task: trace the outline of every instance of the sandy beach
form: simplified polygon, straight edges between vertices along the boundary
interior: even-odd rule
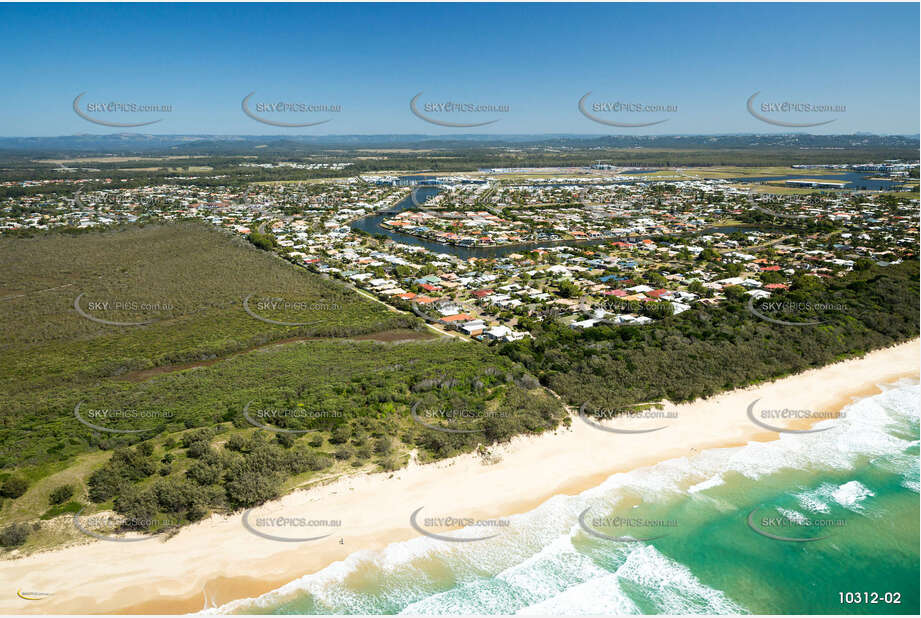
[[[295,492],[253,511],[249,523],[260,517],[283,517],[341,521],[341,525],[266,532],[286,537],[327,536],[316,541],[280,542],[252,534],[244,525],[242,514],[215,517],[185,528],[171,538],[122,543],[100,541],[0,562],[0,580],[8,582],[0,604],[0,613],[186,613],[265,593],[301,576],[316,571],[359,550],[372,550],[419,535],[410,525],[410,514],[422,507],[425,515],[492,518],[528,511],[556,494],[576,494],[600,483],[611,475],[709,448],[737,446],[752,441],[777,440],[778,434],[754,424],[746,411],[758,399],[757,409],[776,408],[836,412],[856,398],[878,393],[878,385],[920,376],[918,339],[862,357],[757,386],[682,405],[665,404],[664,412],[673,412],[672,418],[605,421],[605,427],[636,430],[664,427],[656,432],[630,434],[606,432],[574,415],[571,427],[536,437],[519,437],[495,450],[502,459],[488,465],[477,455],[465,455],[431,465],[412,465],[398,472],[348,477],[325,486]],[[812,422],[771,419],[772,425],[804,429]],[[47,593],[38,600],[19,599],[16,590]]]

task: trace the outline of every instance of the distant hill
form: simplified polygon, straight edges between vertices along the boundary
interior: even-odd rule
[[[874,135],[861,133],[848,135],[772,134],[690,135],[657,135],[653,136],[549,134],[541,135],[436,135],[414,134],[293,136],[227,135],[151,135],[131,133],[118,133],[105,135],[83,134],[52,137],[0,137],[0,152],[37,154],[68,153],[106,153],[122,155],[183,154],[224,155],[277,153],[329,149],[416,147],[450,149],[520,147],[607,148],[702,149],[776,149],[780,148],[813,149],[920,148],[919,135]]]

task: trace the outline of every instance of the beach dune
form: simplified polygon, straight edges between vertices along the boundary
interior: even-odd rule
[[[289,538],[327,535],[318,540],[286,543],[255,534],[244,527],[243,514],[216,516],[185,528],[168,540],[154,539],[124,543],[98,541],[0,562],[0,578],[7,590],[0,600],[0,613],[185,613],[265,593],[301,576],[319,570],[360,550],[373,550],[420,535],[410,524],[410,515],[420,507],[426,515],[487,519],[528,511],[556,494],[575,494],[601,483],[611,475],[709,449],[777,439],[778,434],[751,421],[747,410],[755,400],[757,409],[786,409],[837,412],[854,398],[875,394],[881,384],[919,376],[919,340],[913,341],[820,369],[682,405],[665,405],[671,418],[605,421],[603,428],[662,430],[644,433],[608,432],[573,415],[571,427],[534,437],[520,437],[496,449],[500,461],[488,463],[476,455],[465,455],[431,465],[412,465],[393,474],[355,475],[324,486],[295,492],[253,511],[247,517],[251,528],[261,518],[302,518],[316,522],[310,533],[279,527],[270,534]],[[762,417],[765,423],[788,428],[806,429],[812,421]],[[37,601],[20,598],[16,590],[43,592]]]

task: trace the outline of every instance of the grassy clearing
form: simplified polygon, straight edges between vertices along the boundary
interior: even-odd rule
[[[724,167],[690,168],[682,169],[688,173],[692,173],[703,178],[734,178],[773,176],[815,176],[824,177],[840,175],[846,172],[839,170],[811,169],[800,169],[784,166],[738,167],[726,166]]]
[[[763,194],[788,195],[807,195],[821,191],[825,192],[833,190],[827,189],[803,188],[798,188],[764,184],[733,184],[732,187],[738,189],[749,190],[754,193]]]
[[[5,238],[0,241],[0,259],[5,264],[3,294],[0,298],[0,332],[3,338],[3,356],[0,362],[0,382],[8,392],[47,388],[63,382],[76,384],[172,364],[211,360],[273,341],[302,336],[348,336],[398,328],[414,328],[413,320],[364,299],[342,285],[307,272],[226,233],[195,223],[144,227],[74,236],[56,234],[34,238]],[[104,321],[143,325],[118,326],[89,319]],[[289,327],[264,320],[300,325]],[[242,305],[247,297],[250,314]]]
[[[719,179],[740,178],[755,178],[767,176],[809,176],[830,179],[845,172],[838,170],[797,169],[791,167],[779,166],[745,167],[722,166],[720,167],[694,167],[669,169],[661,170],[647,174],[642,174],[643,178],[662,180]],[[623,174],[630,175],[629,171]]]

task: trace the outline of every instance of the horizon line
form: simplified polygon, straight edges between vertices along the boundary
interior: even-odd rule
[[[698,133],[625,134],[565,133],[474,133],[452,134],[412,133],[341,133],[319,134],[273,134],[251,133],[137,133],[133,132],[91,133],[86,132],[69,134],[20,136],[14,135],[0,135],[0,139],[48,139],[68,137],[107,137],[122,136],[155,137],[257,137],[272,138],[276,137],[319,138],[348,137],[416,137],[439,138],[463,138],[482,137],[489,138],[512,137],[570,137],[593,138],[606,137],[629,138],[699,137],[783,136],[828,137],[857,136],[866,137],[908,137],[921,138],[921,132],[893,133],[879,133],[867,131],[861,131],[837,133],[808,133],[806,132],[760,132]]]

